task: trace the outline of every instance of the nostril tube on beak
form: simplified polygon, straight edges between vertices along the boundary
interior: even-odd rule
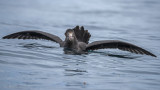
[[[69,37],[72,37],[74,35],[71,33],[69,33]]]
[[[68,35],[70,42],[73,38],[73,33],[69,33]]]

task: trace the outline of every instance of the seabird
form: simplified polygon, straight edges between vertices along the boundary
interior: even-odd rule
[[[124,51],[128,51],[132,53],[140,54],[144,54],[149,55],[155,57],[157,56],[148,51],[142,48],[137,46],[130,43],[125,42],[117,40],[107,40],[95,41],[91,43],[89,43],[89,40],[91,36],[87,29],[86,31],[82,25],[81,27],[77,26],[76,27],[72,29],[68,29],[66,30],[65,35],[66,36],[64,41],[57,36],[52,34],[36,30],[24,31],[14,33],[3,37],[3,39],[35,39],[41,39],[50,40],[55,42],[59,44],[61,46],[59,47],[64,47],[65,49],[69,49],[73,51],[78,54],[82,54],[82,53],[94,50],[101,49],[109,49],[107,48],[114,49],[119,49]]]

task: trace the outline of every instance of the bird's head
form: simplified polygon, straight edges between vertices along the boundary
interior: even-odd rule
[[[69,29],[68,28],[65,34],[67,42],[68,41],[73,42],[76,38],[74,31],[75,30]]]

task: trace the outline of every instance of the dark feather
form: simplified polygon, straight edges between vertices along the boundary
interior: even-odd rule
[[[42,39],[49,40],[59,43],[60,45],[62,41],[59,37],[45,32],[33,30],[34,31],[23,31],[11,34],[3,37],[3,39],[17,39],[15,38],[20,39]]]
[[[156,57],[155,55],[144,49],[142,49],[142,48],[132,44],[120,41],[116,40],[104,40],[102,41],[96,41],[89,44],[87,46],[86,50],[94,50],[98,49],[111,48],[117,48],[124,51],[127,51],[138,54],[144,54]]]
[[[91,36],[89,32],[87,31],[89,30],[84,30],[84,27],[83,26],[79,28],[79,26],[77,26],[73,29],[77,39],[78,39],[78,41],[84,42],[88,44],[89,40]]]

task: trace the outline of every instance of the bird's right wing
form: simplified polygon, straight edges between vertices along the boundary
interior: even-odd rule
[[[18,32],[11,34],[8,35],[3,37],[3,39],[41,39],[50,40],[60,44],[61,46],[62,41],[58,36],[48,33],[40,31],[34,30],[30,30],[32,31],[24,31]]]
[[[138,54],[144,54],[156,57],[155,55],[146,50],[142,48],[137,46],[130,43],[125,42],[117,40],[104,40],[100,41],[96,41],[88,44],[86,48],[86,50],[92,50],[103,49],[107,48],[105,49],[109,48],[116,49],[116,48],[124,51],[127,51]]]

